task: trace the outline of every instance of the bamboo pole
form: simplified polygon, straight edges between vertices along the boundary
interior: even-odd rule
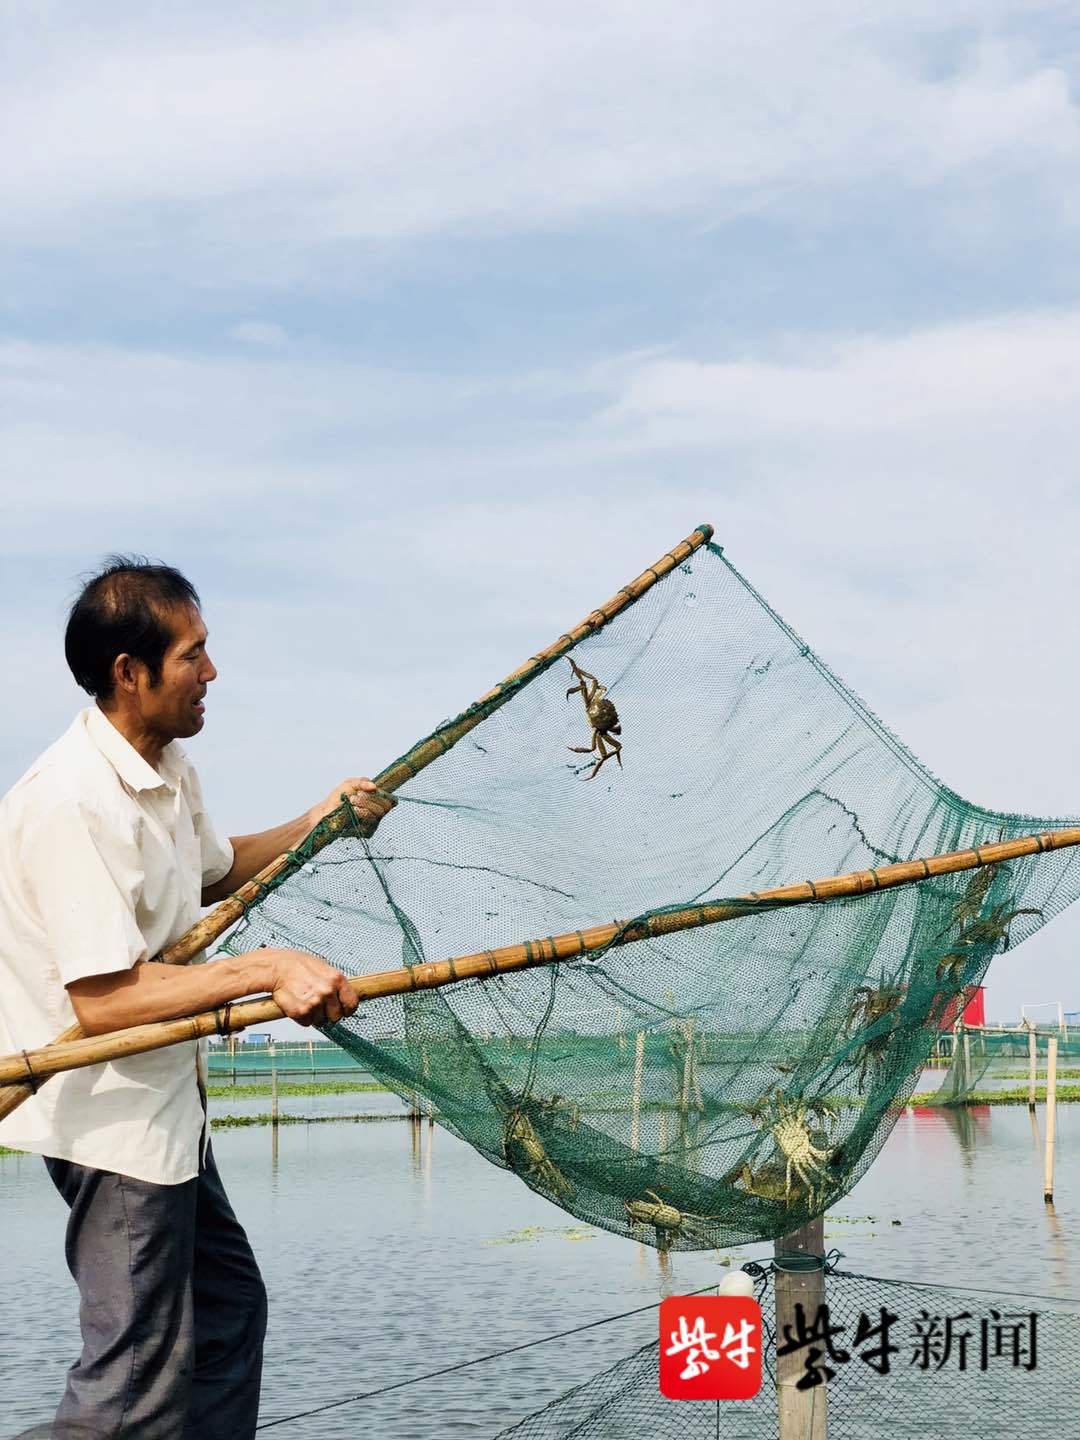
[[[684,1048],[682,1082],[680,1096],[680,1109],[684,1118],[687,1114],[690,1106],[693,1059],[694,1027],[693,1021],[680,1022],[679,1028],[682,1035]]]
[[[1080,826],[891,865],[877,870],[854,872],[746,895],[717,903],[661,910],[645,916],[517,943],[495,949],[349,979],[361,1002],[541,966],[648,939],[780,909],[860,895],[1016,858],[1080,844]],[[240,1031],[248,1026],[283,1018],[283,1011],[270,997],[226,1005],[219,1010],[52,1045],[0,1059],[0,1086],[27,1090],[51,1074],[208,1036]]]
[[[1046,1108],[1045,1176],[1044,1183],[1044,1201],[1048,1204],[1053,1204],[1056,1116],[1058,1036],[1051,1036],[1048,1043],[1048,1062]]]
[[[1029,1059],[1029,1087],[1028,1104],[1029,1112],[1034,1114],[1036,1107],[1037,1068],[1037,1036],[1035,1028],[1031,1026],[1028,1033]]]
[[[271,1114],[272,1126],[276,1129],[278,1125],[278,1081],[276,1063],[276,1052],[274,1039],[270,1039],[268,1047],[271,1073]]]
[[[783,1268],[785,1258],[793,1255],[820,1257],[824,1251],[824,1217],[817,1217],[793,1233],[774,1241],[774,1258],[780,1262],[774,1273],[775,1327],[778,1347],[790,1335],[796,1335],[796,1305],[802,1305],[807,1325],[813,1325],[818,1309],[825,1301],[825,1276],[820,1264],[804,1270]],[[796,1384],[804,1375],[805,1351],[797,1350],[789,1354],[776,1356],[776,1389],[780,1440],[827,1440],[827,1386],[823,1384],[801,1391]]]
[[[968,1082],[965,1066],[966,1057],[963,1045],[963,1027],[961,1019],[954,1022],[953,1033],[953,1066],[955,1074],[955,1083],[954,1100],[960,1098],[966,1093]]]
[[[632,1096],[631,1148],[635,1153],[639,1150],[640,1136],[640,1113],[645,1035],[643,1031],[637,1031],[635,1046],[635,1066]]]
[[[578,624],[513,671],[454,720],[415,745],[374,778],[379,789],[391,794],[453,747],[462,738],[581,641],[596,632],[712,539],[713,526],[704,523]],[[242,917],[248,907],[257,900],[269,883],[282,880],[300,864],[292,851],[286,851],[210,911],[156,957],[161,963],[186,964]],[[306,842],[308,857],[331,843],[351,826],[351,809],[344,804],[316,827]],[[0,1096],[0,1121],[8,1115],[35,1091],[27,1084]],[[62,1033],[53,1044],[71,1042],[83,1036],[77,1023]]]

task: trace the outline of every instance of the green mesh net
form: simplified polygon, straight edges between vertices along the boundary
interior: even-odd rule
[[[984,810],[963,801],[932,777],[782,621],[713,545],[705,546],[573,651],[489,703],[476,727],[398,791],[400,804],[371,841],[345,833],[263,894],[227,942],[233,953],[267,943],[310,949],[356,975],[456,956],[601,923],[1016,836],[1066,823]],[[1080,893],[1080,857],[1065,850],[848,900],[758,913],[540,969],[371,1003],[326,1033],[403,1097],[426,1096],[441,1123],[579,1219],[666,1248],[723,1247],[787,1233],[845,1193],[868,1167],[913,1088],[956,993],[981,979],[993,955],[1030,934]],[[607,715],[596,749],[580,672],[605,687],[620,728]]]
[[[970,1103],[974,1099],[993,1099],[995,1103],[1026,1102],[1029,1095],[1031,1037],[1022,1029],[999,1034],[979,1029],[961,1029],[943,1041],[949,1048],[949,1062],[932,1104],[945,1106]],[[1075,1085],[1080,1076],[1080,1034],[1043,1029],[1033,1032],[1036,1051],[1036,1097],[1044,1100],[1047,1080],[1049,1042],[1056,1041],[1058,1098],[1076,1098],[1062,1087]]]
[[[960,1424],[985,1440],[1038,1440],[1074,1433],[1080,1402],[1080,1371],[1074,1361],[1080,1341],[1080,1316],[1046,1301],[888,1281],[836,1271],[827,1278],[825,1301],[835,1354],[817,1350],[831,1374],[825,1383],[830,1440],[879,1440],[883,1437],[946,1437]],[[763,1387],[751,1401],[668,1401],[659,1392],[659,1341],[654,1341],[499,1435],[498,1440],[591,1440],[767,1440],[778,1435],[774,1347],[764,1349]],[[882,1306],[890,1317],[883,1338],[897,1353],[874,1357],[883,1340],[880,1332],[858,1346],[860,1316],[873,1328],[881,1325]],[[771,1283],[759,1287],[765,1333],[775,1335],[775,1294]]]

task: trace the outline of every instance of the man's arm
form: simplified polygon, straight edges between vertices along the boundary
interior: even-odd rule
[[[202,904],[214,904],[230,895],[284,852],[300,844],[320,820],[341,805],[343,794],[348,796],[366,835],[373,834],[380,820],[396,803],[393,797],[382,794],[371,780],[365,777],[353,777],[339,784],[325,800],[295,819],[260,833],[231,838],[235,861],[227,874],[202,890]]]
[[[336,1022],[356,1009],[359,999],[343,973],[315,956],[300,951],[266,948],[233,957],[223,957],[210,963],[188,967],[166,965],[155,961],[140,961],[127,970],[85,977],[66,986],[81,1029],[88,1035],[195,1014],[256,993],[270,992],[288,1017],[306,1025]]]

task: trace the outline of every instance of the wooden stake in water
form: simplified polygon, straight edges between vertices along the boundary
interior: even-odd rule
[[[684,1049],[682,1083],[680,1097],[680,1108],[684,1118],[687,1114],[690,1104],[693,1069],[694,1043],[694,1021],[681,1022],[679,1028]]]
[[[274,1040],[269,1040],[269,1053],[271,1072],[271,1114],[272,1126],[276,1130],[278,1123],[278,1090],[276,1060],[276,1048]]]
[[[796,1385],[805,1374],[805,1349],[776,1357],[776,1385],[780,1440],[827,1440],[827,1396],[825,1383],[802,1391]],[[812,1324],[819,1308],[825,1301],[825,1271],[818,1265],[804,1270],[777,1269],[774,1274],[776,1336],[778,1345],[785,1340],[785,1326],[793,1337],[797,1332],[796,1305],[801,1305],[808,1325]],[[820,1217],[774,1243],[774,1254],[782,1267],[786,1256],[799,1255],[821,1257],[824,1249],[824,1218]]]
[[[1048,1043],[1047,1103],[1045,1157],[1044,1201],[1048,1204],[1053,1203],[1054,1169],[1054,1156],[1056,1116],[1057,1064],[1058,1036],[1051,1036]]]
[[[1037,1068],[1037,1035],[1034,1027],[1029,1027],[1028,1037],[1029,1057],[1029,1089],[1028,1102],[1029,1112],[1034,1113],[1036,1108]]]
[[[640,1113],[643,1067],[645,1035],[643,1031],[638,1031],[636,1036],[635,1053],[635,1066],[632,1099],[631,1148],[635,1153],[639,1150],[640,1136]]]

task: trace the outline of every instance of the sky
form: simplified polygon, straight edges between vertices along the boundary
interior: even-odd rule
[[[62,663],[62,621],[79,577],[109,551],[141,551],[182,566],[200,587],[219,671],[205,732],[191,748],[221,829],[246,832],[302,812],[344,775],[373,772],[577,620],[702,520],[767,599],[950,787],[987,807],[1066,817],[1080,813],[1077,542],[1080,537],[1080,26],[1074,6],[1025,0],[756,3],[431,3],[188,4],[0,0],[0,600],[0,655],[10,696],[0,728],[0,788],[6,788],[83,703]],[[1080,1010],[1080,913],[1069,912],[991,968],[988,1010],[1003,1020],[1044,999]]]

